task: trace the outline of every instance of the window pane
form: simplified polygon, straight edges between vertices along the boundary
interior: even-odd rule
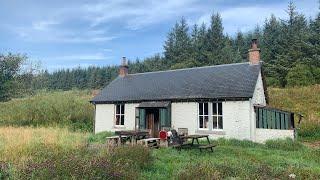
[[[203,128],[203,116],[199,116],[199,128]]]
[[[120,115],[116,115],[116,125],[120,125]]]
[[[217,117],[215,116],[213,116],[213,129],[217,129]]]
[[[204,115],[208,115],[208,103],[204,103]]]
[[[125,110],[125,106],[123,105],[121,105],[121,114],[124,114]]]
[[[120,114],[120,105],[116,105],[116,114]]]
[[[213,108],[213,115],[217,115],[217,103],[214,103],[212,104]]]
[[[223,129],[223,119],[220,115],[220,117],[218,117],[218,125],[219,129]]]
[[[124,125],[124,115],[121,115],[121,125]]]
[[[204,128],[208,128],[208,116],[205,116],[204,119]]]
[[[199,115],[203,115],[203,103],[199,103]]]
[[[218,111],[219,115],[222,115],[222,103],[218,103]]]

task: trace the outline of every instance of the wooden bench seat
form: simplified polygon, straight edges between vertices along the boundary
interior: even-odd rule
[[[198,147],[201,153],[203,151],[201,150],[210,149],[213,153],[213,147],[217,146],[213,144],[209,144],[207,145],[199,145]]]

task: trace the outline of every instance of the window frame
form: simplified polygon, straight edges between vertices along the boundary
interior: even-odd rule
[[[210,124],[210,118],[209,120],[210,115],[209,115],[210,113],[209,112],[210,108],[209,107],[210,103],[208,102],[198,102],[198,129],[201,130],[209,130]],[[205,118],[206,116],[208,120],[207,127],[208,128],[201,128],[200,125],[200,117],[202,117],[203,124],[204,126]],[[203,104],[207,104],[208,110],[207,115],[205,115],[205,107],[204,109],[205,105]],[[200,114],[200,104],[202,104],[202,114]]]
[[[116,127],[124,127],[125,125],[125,104],[115,104],[115,117],[114,115],[115,120],[114,123]],[[117,118],[119,115],[119,124],[117,124]],[[119,109],[119,113],[117,113],[117,108],[120,107]],[[123,107],[123,111],[122,113],[122,109]],[[123,120],[122,122],[122,118],[123,116]]]
[[[223,116],[224,112],[223,114],[223,103],[221,102],[212,102],[212,109],[211,107],[212,113],[211,112],[212,117],[212,130],[214,131],[219,130],[223,130],[223,118],[224,120]],[[222,121],[222,128],[219,128],[219,117],[221,117]],[[213,120],[216,119],[217,125],[216,123],[216,128],[214,128],[213,123],[214,121]],[[216,108],[217,113],[215,115],[213,112],[214,105]],[[219,114],[219,109],[220,111],[219,104],[221,104],[221,114]]]

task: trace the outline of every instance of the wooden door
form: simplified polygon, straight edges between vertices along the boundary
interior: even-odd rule
[[[147,129],[150,130],[150,134],[153,138],[154,136],[154,132],[155,134],[154,129],[155,129],[154,118],[154,114],[152,113],[148,113],[146,119],[147,117]]]

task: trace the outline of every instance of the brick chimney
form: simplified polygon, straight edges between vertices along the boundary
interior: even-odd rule
[[[256,65],[260,63],[260,48],[258,48],[258,40],[256,39],[252,39],[251,47],[252,48],[248,50],[248,56],[249,56],[248,58],[251,65]]]
[[[124,58],[123,56],[122,60],[119,70],[119,75],[120,77],[124,77],[128,75],[128,62],[125,56]]]

